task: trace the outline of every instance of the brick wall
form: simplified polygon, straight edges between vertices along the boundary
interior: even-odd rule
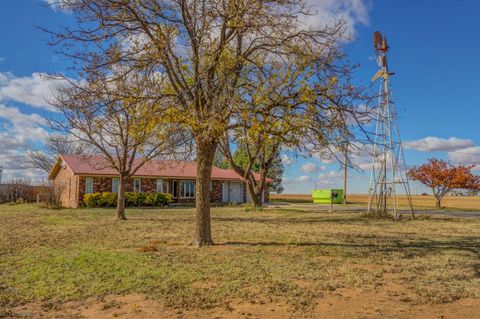
[[[210,197],[211,195],[211,202],[220,203],[222,202],[222,181],[214,180],[212,182],[212,187]]]
[[[55,192],[59,192],[60,205],[64,207],[70,207],[74,208],[78,207],[77,193],[78,181],[78,176],[73,175],[66,167],[61,167],[56,177],[53,182],[53,185],[55,189]]]
[[[93,193],[104,192],[112,192],[112,177],[93,177]],[[156,184],[157,182],[157,178],[141,178],[141,184],[140,188],[141,192],[156,192],[157,188]],[[85,184],[86,176],[80,176],[79,181],[79,201],[82,202],[85,194]],[[134,178],[126,180],[126,192],[134,192]]]
[[[102,192],[112,192],[112,177],[93,177],[93,193]],[[212,189],[210,194],[212,202],[218,203],[222,203],[222,181],[214,180],[212,183]],[[157,178],[141,178],[141,192],[157,192]],[[85,194],[85,184],[86,176],[80,176],[78,183],[78,200],[77,204],[83,202],[83,198]],[[177,191],[178,197],[175,202],[184,203],[194,203],[196,198],[181,198],[180,196],[182,187],[182,180],[178,180],[177,185]],[[126,185],[126,192],[134,192],[134,178],[127,180]],[[167,192],[167,183],[171,181],[171,179],[162,178],[163,182],[163,188],[162,192]],[[173,194],[172,190],[169,191]]]
[[[63,195],[62,200],[65,199],[65,206],[72,207],[78,207],[78,203],[82,203],[85,192],[85,176],[72,176],[78,179],[75,181],[71,180],[72,186],[69,202],[67,195]],[[112,192],[112,177],[93,177],[93,192]],[[217,180],[212,180],[212,189],[210,194],[211,198],[211,202],[218,203],[222,202],[223,181]],[[157,192],[156,182],[157,184],[157,178],[141,178],[141,192]],[[195,198],[182,198],[180,197],[182,185],[182,180],[178,180],[177,185],[177,193],[179,197],[173,201],[180,203],[195,203]],[[134,188],[134,179],[129,179],[126,184],[126,192],[133,192]],[[163,188],[162,192],[167,192],[167,184],[172,179],[162,178],[163,182]],[[244,183],[243,192],[243,201],[246,202],[247,196],[247,187]],[[269,202],[269,192],[267,188],[264,196],[265,202]],[[58,174],[57,179],[64,179],[62,172]],[[78,202],[76,199],[76,187],[78,187]]]

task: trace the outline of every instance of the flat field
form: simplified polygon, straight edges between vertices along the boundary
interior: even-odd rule
[[[260,211],[249,211],[242,207],[218,207],[212,209],[212,230],[216,245],[199,249],[189,246],[194,229],[194,208],[128,209],[126,222],[117,222],[111,209],[72,209],[56,210],[40,209],[32,205],[0,205],[0,317],[13,318],[420,318],[478,318],[480,311],[480,218],[423,218],[399,221],[367,219],[356,213],[325,213],[292,205],[271,206]]]
[[[454,209],[480,210],[480,196],[448,196],[443,199],[442,204],[443,208]],[[271,201],[303,202],[311,202],[311,194],[270,194]],[[433,209],[435,206],[435,201],[433,196],[420,196],[416,195],[412,197],[414,207],[420,209]],[[368,201],[368,195],[361,194],[349,194],[347,197],[348,204],[367,205]],[[399,196],[399,205],[404,206],[407,204],[407,200],[405,196]]]

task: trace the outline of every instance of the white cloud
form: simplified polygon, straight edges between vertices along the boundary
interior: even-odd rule
[[[476,169],[480,169],[480,146],[472,146],[474,147],[470,147],[458,150],[453,151],[448,153],[448,158],[452,161],[462,164],[467,165],[477,165]]]
[[[430,136],[419,140],[403,142],[406,149],[411,149],[423,152],[428,152],[441,151],[450,152],[474,146],[474,141],[467,139],[460,139],[455,137],[451,137],[447,139]]]
[[[310,176],[304,175],[305,176],[291,177],[286,177],[282,178],[282,183],[288,185],[286,184],[291,184],[295,185],[295,184],[312,182],[313,180]]]
[[[297,178],[296,177],[296,181],[301,182],[310,182],[311,180],[310,176],[301,176]]]
[[[313,163],[306,163],[302,165],[300,169],[303,172],[308,173],[312,173],[316,171],[317,171],[317,166]]]
[[[0,119],[3,119],[7,124],[5,125],[2,133],[10,135],[13,139],[23,143],[27,141],[44,141],[48,134],[44,127],[47,123],[45,119],[39,115],[34,113],[32,114],[26,114],[21,112],[18,108],[10,107],[0,104]]]
[[[329,186],[334,185],[340,184],[343,179],[343,173],[339,171],[328,171],[330,172],[321,173],[318,177],[319,185]]]
[[[31,168],[26,165],[25,151],[29,149],[33,143],[43,143],[48,136],[48,132],[45,128],[46,120],[37,114],[30,114],[22,113],[18,108],[10,107],[0,104],[0,165],[4,168],[3,181],[22,178],[26,178],[35,181],[39,181],[45,177],[42,172]]]
[[[283,164],[288,165],[290,165],[294,163],[295,161],[294,159],[285,154],[286,155],[283,155],[281,159]]]
[[[68,11],[68,4],[71,3],[77,0],[44,0],[48,5],[51,8],[55,11],[59,10],[64,11]]]
[[[357,168],[364,170],[368,170],[371,169],[372,161],[373,145],[369,144],[362,144],[357,142],[353,142],[349,144],[349,160],[350,164]],[[313,154],[313,156],[319,159],[322,163],[326,164],[330,164],[337,163],[343,165],[344,161],[344,155],[343,150],[339,150],[338,148],[334,148],[324,152],[318,152]]]
[[[308,8],[315,14],[305,17],[303,22],[309,26],[316,27],[322,27],[331,22],[341,20],[345,23],[345,36],[350,37],[356,35],[355,28],[358,24],[367,25],[369,22],[369,11],[373,0],[307,0]],[[55,11],[60,10],[65,12],[69,12],[69,5],[77,0],[42,0],[46,3]],[[126,43],[132,40],[126,39]]]
[[[300,169],[302,172],[307,173],[312,173],[320,171],[326,170],[326,167],[324,166],[319,166],[313,163],[308,162],[308,163],[303,164]]]
[[[327,158],[320,158],[321,162],[325,164],[333,164],[337,162],[336,158],[332,156],[333,157]]]
[[[307,0],[307,4],[316,12],[316,14],[307,18],[305,22],[310,26],[321,27],[330,22],[340,20],[344,21],[346,29],[346,36],[351,37],[355,35],[355,29],[356,25],[361,24],[365,25],[369,23],[369,9],[371,5],[371,0]]]
[[[8,82],[10,73],[4,73],[0,72],[0,86],[6,85]]]
[[[65,82],[49,78],[43,73],[33,73],[32,75],[24,77],[17,77],[10,73],[0,73],[0,101],[13,101],[23,103],[38,108],[53,112],[57,110],[47,102],[54,97],[54,92]]]
[[[34,145],[42,144],[48,136],[47,125],[46,119],[37,113],[26,113],[22,109],[5,104],[11,102],[26,104],[38,109],[50,111],[54,109],[45,100],[49,98],[60,83],[47,78],[41,73],[34,73],[30,76],[22,77],[18,77],[10,73],[0,72],[0,165],[4,167],[3,178],[4,181],[21,178],[27,178],[34,181],[39,181],[45,177],[42,172],[28,166],[26,160],[25,151],[29,149]]]

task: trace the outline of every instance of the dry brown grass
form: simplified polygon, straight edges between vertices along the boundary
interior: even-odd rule
[[[443,208],[464,209],[476,209],[480,210],[480,196],[448,196],[443,199],[442,204]],[[311,194],[271,194],[270,196],[271,200],[278,201],[303,202],[311,202]],[[413,205],[417,208],[435,208],[435,202],[433,196],[413,196]],[[368,195],[360,194],[348,194],[347,198],[348,204],[353,204],[366,205],[368,201]],[[399,205],[404,207],[407,203],[406,196],[399,196]]]
[[[444,305],[451,305],[451,311],[465,309],[480,312],[480,219],[466,218],[434,218],[414,221],[404,220],[398,222],[362,218],[358,212],[323,213],[307,205],[268,207],[261,211],[247,211],[241,207],[217,207],[212,209],[212,228],[216,246],[199,249],[189,246],[194,230],[194,208],[128,209],[126,222],[116,222],[114,209],[73,209],[57,210],[39,209],[30,205],[0,206],[0,317],[32,317],[31,313],[45,310],[49,318],[59,317],[68,301],[73,302],[70,317],[105,318],[100,311],[96,317],[78,311],[89,300],[95,302],[109,296],[144,296],[167,308],[172,317],[184,311],[184,317],[207,318],[228,317],[234,307],[238,318],[245,318],[247,313],[265,310],[256,318],[269,318],[270,309],[275,309],[270,318],[302,317],[345,318],[376,317],[372,306],[386,312],[378,312],[376,318],[405,318],[401,309],[422,309],[425,313],[437,311]],[[138,252],[139,247],[153,246],[158,251]],[[137,302],[127,298],[123,312]],[[464,303],[474,303],[476,308],[465,308]],[[157,318],[160,310],[156,309],[151,318]],[[113,310],[111,318],[116,317],[120,310]],[[137,318],[133,314],[121,318]],[[27,307],[25,316],[20,307]],[[141,312],[139,318],[149,318]],[[460,317],[473,318],[468,313]],[[449,312],[440,312],[436,318]]]

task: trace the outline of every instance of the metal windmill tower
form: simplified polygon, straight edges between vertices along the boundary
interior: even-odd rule
[[[368,213],[375,213],[380,215],[384,215],[392,213],[396,220],[399,218],[398,209],[398,193],[403,190],[407,197],[410,213],[414,219],[414,213],[411,198],[411,194],[407,176],[403,149],[397,119],[397,115],[393,98],[391,93],[390,76],[394,74],[389,71],[387,60],[387,53],[389,49],[386,37],[377,31],[374,35],[374,45],[377,58],[380,69],[372,79],[372,82],[379,81],[379,86],[378,105],[376,123],[376,132],[372,155],[372,169],[369,192]]]

